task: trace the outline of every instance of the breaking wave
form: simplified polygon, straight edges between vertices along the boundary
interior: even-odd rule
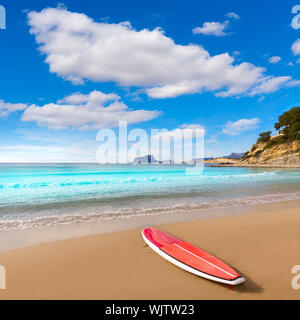
[[[246,206],[267,203],[300,199],[300,193],[292,193],[288,194],[270,194],[257,197],[248,197],[215,201],[193,202],[189,204],[177,204],[170,206],[166,206],[143,208],[122,208],[100,212],[86,212],[86,209],[82,212],[72,213],[47,214],[43,216],[34,216],[32,217],[25,214],[21,215],[3,216],[0,220],[0,231],[19,229],[27,229],[43,227],[64,224],[91,222],[101,222],[117,220],[124,220],[136,217],[155,215],[162,215],[175,213],[200,212],[205,209],[222,208],[240,206]]]

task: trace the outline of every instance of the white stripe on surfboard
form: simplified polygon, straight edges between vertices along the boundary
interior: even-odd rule
[[[173,244],[177,247],[185,251],[199,259],[203,261],[216,268],[233,277],[237,277],[235,276],[221,268],[206,260],[198,256],[184,248],[176,244]]]

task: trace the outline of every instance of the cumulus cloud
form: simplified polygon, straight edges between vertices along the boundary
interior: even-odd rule
[[[7,103],[2,100],[0,100],[0,117],[3,118],[7,117],[9,114],[15,112],[24,110],[27,106],[26,104],[20,103],[15,104],[11,103]]]
[[[297,39],[293,44],[291,48],[294,55],[300,55],[300,39]]]
[[[289,76],[283,76],[279,77],[266,77],[255,87],[254,87],[249,95],[251,96],[269,93],[272,93],[278,91],[282,86],[291,87],[296,86],[297,81],[293,81],[291,77]]]
[[[240,19],[240,17],[237,13],[233,12],[229,12],[225,15],[227,18],[236,19],[236,20]]]
[[[273,56],[269,58],[268,61],[273,64],[276,64],[282,60],[283,59],[279,56]]]
[[[222,36],[226,36],[227,34],[225,31],[228,27],[229,22],[227,21],[226,21],[222,23],[218,22],[205,22],[202,27],[197,27],[193,29],[193,34],[202,34],[207,35]]]
[[[234,136],[236,136],[246,131],[250,131],[257,128],[258,124],[261,122],[260,119],[256,118],[251,118],[253,119],[241,119],[234,122],[228,121],[223,127],[223,128],[222,132],[227,135]]]
[[[99,91],[94,91],[89,94],[85,95],[78,93],[68,96],[56,103],[52,103],[41,106],[33,105],[29,106],[24,112],[21,119],[23,121],[31,121],[35,122],[39,125],[54,129],[65,129],[69,127],[79,128],[81,130],[95,130],[101,128],[114,127],[118,125],[120,120],[126,121],[130,124],[151,120],[161,114],[157,111],[137,110],[132,110],[120,101],[120,97],[115,94],[106,94]]]
[[[214,22],[216,21],[209,22],[205,22],[202,27],[197,27],[192,30],[194,34],[214,35],[215,36],[225,36],[229,34],[225,32],[229,26],[229,21],[227,20],[223,22]],[[234,12],[230,12],[225,15],[225,16],[230,19],[236,19],[234,20],[240,19],[239,15]]]
[[[300,80],[292,80],[294,81],[290,81],[287,85],[287,87],[299,87],[300,85]]]
[[[82,83],[86,79],[98,82],[105,82],[112,81],[122,86],[132,86],[140,88],[151,98],[168,98],[186,94],[199,93],[207,91],[214,92],[219,96],[240,96],[253,94],[253,87],[258,93],[257,86],[277,78],[272,76],[265,76],[265,69],[247,62],[236,64],[234,58],[227,53],[212,56],[200,45],[178,45],[160,29],[149,30],[145,29],[138,31],[133,28],[129,22],[117,23],[97,23],[84,14],[74,13],[62,8],[48,8],[38,12],[31,11],[28,15],[28,22],[30,26],[30,31],[34,36],[41,52],[46,55],[46,61],[50,67],[50,71],[74,83]]]

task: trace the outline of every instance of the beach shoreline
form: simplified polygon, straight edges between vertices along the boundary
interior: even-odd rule
[[[141,236],[141,228],[99,234],[65,240],[56,241],[8,251],[0,253],[0,264],[7,269],[7,290],[0,290],[0,299],[202,299],[300,299],[300,291],[293,289],[291,283],[294,276],[291,272],[292,266],[300,264],[299,243],[300,217],[299,213],[300,201],[294,200],[244,208],[240,208],[246,214],[234,214],[205,219],[168,224],[160,223],[159,228],[196,245],[224,260],[245,275],[247,281],[233,291],[226,286],[199,278],[173,266],[145,246]]]
[[[197,221],[222,217],[236,216],[246,214],[252,214],[253,212],[264,213],[265,210],[269,211],[287,208],[295,208],[299,207],[300,200],[298,196],[294,199],[284,200],[280,199],[276,201],[273,200],[268,202],[245,204],[238,204],[226,206],[204,208],[202,209],[197,208],[193,210],[180,210],[166,213],[162,211],[155,214],[134,215],[127,217],[117,217],[102,220],[82,221],[47,225],[49,226],[32,227],[25,229],[18,228],[10,230],[4,230],[0,231],[0,253],[20,248],[34,246],[46,243],[77,238],[128,230],[144,228],[148,226],[153,226],[193,221]]]

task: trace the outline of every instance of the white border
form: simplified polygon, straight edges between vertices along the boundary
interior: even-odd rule
[[[191,273],[204,278],[214,281],[224,283],[230,285],[238,285],[244,282],[245,282],[245,278],[242,276],[234,280],[227,280],[212,276],[205,273],[199,271],[173,258],[172,257],[161,250],[151,242],[148,240],[144,234],[144,228],[142,231],[142,236],[147,245],[154,251],[168,261],[173,264],[180,268],[181,268]]]

